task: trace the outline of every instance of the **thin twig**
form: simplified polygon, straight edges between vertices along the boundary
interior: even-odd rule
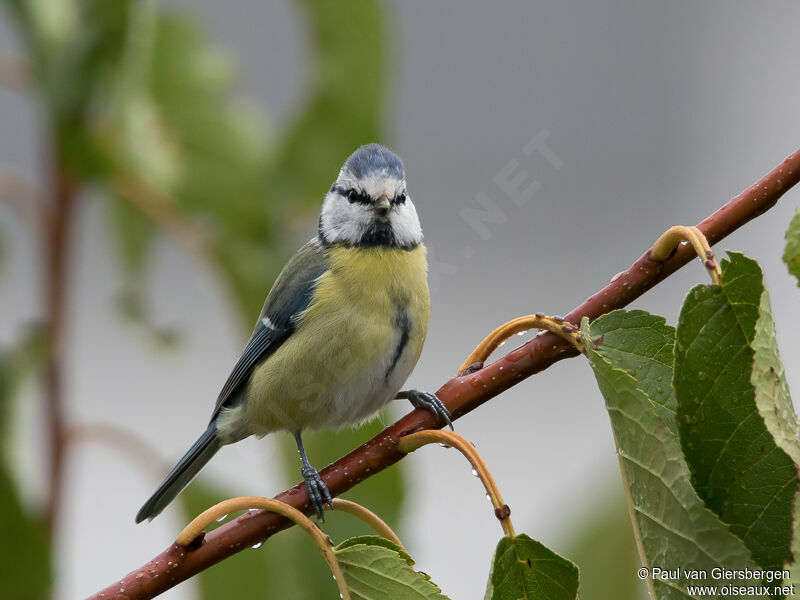
[[[166,463],[153,448],[142,439],[134,434],[113,425],[98,423],[79,423],[65,429],[62,442],[65,450],[70,450],[79,443],[98,442],[121,451],[125,456],[140,464],[144,470],[151,474],[155,481],[160,481],[163,477],[163,473],[172,466]]]
[[[71,254],[72,219],[79,185],[65,166],[61,156],[55,156],[51,166],[53,193],[52,217],[49,222],[49,234],[43,238],[45,245],[44,283],[48,348],[45,372],[45,415],[48,431],[48,441],[50,446],[49,483],[45,520],[48,530],[52,535],[57,525],[58,513],[61,507],[61,495],[63,484],[64,389],[64,359],[65,355],[64,318],[68,293],[68,271]]]
[[[132,176],[124,176],[115,181],[113,186],[118,195],[136,208],[180,247],[190,255],[199,258],[203,263],[211,264],[210,256],[212,244],[212,239],[207,230],[198,223],[187,218],[178,211],[171,200],[160,192],[139,178]]]
[[[394,531],[376,514],[360,504],[347,500],[339,498],[333,498],[333,509],[350,514],[358,518],[368,525],[379,535],[391,541],[402,549],[405,549],[401,541]]]
[[[662,234],[653,245],[651,252],[651,258],[656,261],[663,261],[674,251],[678,244],[684,241],[691,244],[694,250],[708,271],[714,285],[720,286],[721,269],[709,244],[702,232],[697,227],[673,226]]]
[[[340,597],[344,600],[350,600],[350,593],[330,539],[319,527],[304,514],[289,504],[271,498],[255,497],[238,497],[223,501],[211,507],[192,520],[177,537],[175,544],[188,550],[199,539],[204,535],[204,530],[210,525],[231,513],[253,508],[257,508],[280,515],[290,520],[306,532],[312,539],[322,554],[332,572],[340,593]]]
[[[510,509],[503,499],[490,471],[473,445],[466,439],[452,431],[434,430],[429,429],[406,435],[399,440],[398,448],[401,452],[410,453],[426,445],[436,443],[456,448],[472,465],[474,474],[479,477],[494,507],[494,513],[500,523],[505,535],[511,537],[516,535],[510,517]]]
[[[205,537],[202,545],[190,552],[174,544],[143,566],[91,597],[96,600],[119,597],[119,588],[124,586],[126,600],[152,598],[225,558],[263,541],[277,532],[290,526],[290,522],[272,513],[260,511],[246,514],[216,529]],[[452,378],[436,393],[457,419],[526,378],[565,358],[578,355],[574,346],[547,331],[477,372]],[[332,495],[340,495],[365,479],[390,466],[405,457],[397,446],[401,437],[415,431],[438,427],[436,417],[426,410],[416,409],[385,429],[376,436],[320,472]],[[783,194],[800,181],[800,151],[796,151],[757,183],[732,200],[697,226],[712,245],[771,208]],[[664,262],[651,260],[649,249],[626,270],[605,287],[564,317],[568,322],[577,323],[585,316],[592,319],[612,310],[624,307],[693,259],[695,255],[691,248],[681,246]],[[304,484],[299,484],[275,497],[309,513],[311,509]]]
[[[48,207],[45,199],[40,190],[33,184],[21,176],[9,170],[0,171],[0,201],[4,202],[14,211],[21,223],[27,227],[30,232],[40,237],[46,235],[49,226],[48,217]]]
[[[497,328],[482,341],[463,363],[457,372],[462,375],[479,370],[483,367],[485,362],[497,348],[501,346],[505,341],[515,334],[522,334],[532,329],[537,329],[551,332],[571,343],[580,352],[585,353],[581,340],[578,327],[557,316],[547,316],[542,313],[518,317]]]
[[[27,88],[30,79],[29,66],[21,60],[9,57],[0,57],[0,85],[18,91]]]

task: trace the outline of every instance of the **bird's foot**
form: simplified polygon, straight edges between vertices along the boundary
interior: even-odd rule
[[[302,467],[301,472],[304,479],[311,504],[320,522],[324,522],[324,504],[327,504],[332,510],[333,508],[331,495],[326,485],[317,471],[312,466]]]
[[[400,393],[408,399],[415,408],[422,408],[431,412],[436,416],[439,421],[447,424],[453,431],[452,416],[450,412],[436,395],[433,393],[417,390],[408,390]]]

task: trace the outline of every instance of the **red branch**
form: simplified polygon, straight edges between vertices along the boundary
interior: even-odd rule
[[[199,572],[241,550],[262,542],[273,534],[290,526],[291,522],[275,513],[259,511],[247,513],[207,534],[197,548],[187,549],[174,544],[145,565],[90,598],[94,600],[114,598],[139,599],[152,598]],[[552,333],[543,333],[479,371],[451,378],[436,393],[456,417],[462,416],[524,379],[546,368],[557,361],[578,354],[572,346]],[[363,480],[388,467],[404,457],[397,447],[399,438],[413,431],[437,426],[431,413],[418,408],[320,472],[333,496],[340,495]],[[754,185],[736,197],[698,225],[712,245],[773,206],[782,195],[800,180],[800,149]],[[694,250],[689,246],[680,246],[665,262],[656,262],[650,259],[648,249],[629,269],[618,276],[608,285],[564,317],[569,321],[577,324],[585,316],[593,319],[607,312],[627,305],[694,258]],[[305,512],[310,513],[305,485],[299,484],[275,497]]]

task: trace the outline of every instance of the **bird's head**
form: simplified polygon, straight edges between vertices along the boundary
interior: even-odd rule
[[[369,144],[360,147],[346,160],[336,180],[325,197],[319,222],[318,237],[323,244],[341,244],[347,246],[384,246],[411,249],[422,243],[422,233],[416,210],[406,190],[405,169],[402,160],[390,150],[377,144]]]

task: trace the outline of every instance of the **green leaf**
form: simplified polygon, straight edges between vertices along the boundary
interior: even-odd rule
[[[50,591],[52,583],[52,573],[49,542],[43,522],[29,513],[22,504],[10,477],[3,464],[0,463],[0,538],[3,542],[0,546],[0,600],[44,600],[50,597]]]
[[[775,325],[772,317],[770,301],[765,286],[761,295],[758,319],[756,323],[754,336],[750,344],[754,354],[750,383],[754,389],[756,406],[775,442],[796,464],[800,464],[800,441],[798,437],[800,427],[791,399],[783,365],[779,355],[776,337]]]
[[[591,498],[589,504],[591,510],[584,519],[570,521],[568,525],[572,540],[565,545],[565,554],[580,568],[580,584],[579,597],[584,600],[640,600],[647,597],[647,586],[635,575],[641,564],[625,499],[621,493],[617,481],[613,481],[615,490],[611,494],[609,482],[604,482],[600,489],[587,489],[584,497]]]
[[[438,586],[433,583],[427,575],[412,569],[414,562],[406,552],[387,540],[376,536],[363,536],[347,540],[335,548],[335,552],[353,600],[384,600],[388,598],[395,600],[447,600]]]
[[[783,260],[786,264],[790,273],[796,277],[798,281],[798,286],[800,286],[800,209],[799,207],[789,226],[785,234],[786,244],[783,255]]]
[[[676,338],[674,386],[679,405],[677,420],[681,443],[692,477],[694,488],[707,506],[743,540],[758,563],[765,568],[780,568],[791,556],[790,549],[793,500],[798,488],[797,467],[788,454],[776,444],[773,432],[789,446],[796,448],[796,422],[778,356],[768,299],[761,270],[756,262],[738,253],[729,253],[730,259],[722,262],[722,286],[697,286],[691,290],[682,308]],[[756,341],[760,350],[757,358],[753,347]]]
[[[582,320],[581,331],[590,364],[605,400],[617,446],[623,481],[643,566],[671,569],[690,567],[710,572],[714,567],[737,568],[756,568],[745,545],[704,505],[691,485],[690,473],[680,447],[674,413],[675,400],[664,395],[671,378],[667,348],[672,345],[674,330],[666,325],[663,318],[640,311],[615,311],[598,319],[590,326],[587,319]],[[648,581],[653,599],[687,598],[685,581],[655,579]]]
[[[556,554],[540,543],[523,534],[512,537],[506,536],[501,539],[496,549],[486,593],[485,600],[574,600],[578,595],[579,577],[578,568],[569,561]]]

